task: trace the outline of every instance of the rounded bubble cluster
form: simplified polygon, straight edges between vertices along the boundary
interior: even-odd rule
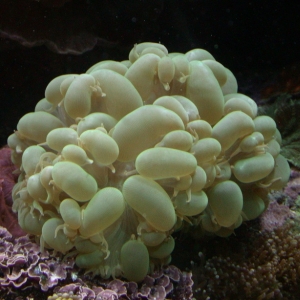
[[[13,210],[17,212],[20,225],[26,232],[40,237],[41,247],[50,248],[62,253],[74,252],[78,266],[103,277],[122,276],[130,280],[141,281],[154,266],[169,264],[175,244],[171,234],[186,224],[192,224],[203,231],[226,237],[245,221],[257,218],[266,208],[268,190],[281,189],[288,181],[290,170],[286,159],[280,155],[281,138],[274,121],[269,116],[257,116],[257,105],[251,98],[237,92],[237,83],[233,74],[204,49],[195,49],[185,53],[169,53],[163,45],[155,43],[142,43],[134,46],[129,55],[129,61],[103,61],[94,65],[83,74],[67,74],[54,78],[45,89],[45,97],[37,103],[35,111],[23,116],[19,121],[16,132],[8,138],[8,144],[12,150],[12,160],[20,170],[19,179],[13,190]]]

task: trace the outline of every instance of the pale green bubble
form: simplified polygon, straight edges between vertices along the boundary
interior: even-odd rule
[[[95,99],[99,102],[102,102],[101,111],[107,113],[111,116],[117,120],[119,120],[136,109],[142,106],[143,104],[141,96],[134,87],[134,86],[126,77],[127,73],[123,76],[111,70],[106,69],[102,69],[96,71],[91,74],[96,80],[98,82],[100,87],[105,94],[105,97],[98,97]]]
[[[61,153],[62,159],[68,161],[73,162],[81,166],[93,163],[93,160],[89,159],[85,151],[80,147],[79,146],[70,144],[71,145],[67,145],[62,149]]]
[[[142,215],[149,224],[158,230],[163,231],[167,231],[171,229],[174,225],[176,221],[176,217],[175,212],[173,205],[169,196],[161,186],[153,180],[144,177],[140,175],[135,175],[130,177],[124,182],[122,191],[125,199],[128,204],[135,210]]]
[[[63,200],[60,204],[59,210],[63,220],[64,220],[65,224],[72,229],[76,229],[75,230],[79,228],[81,224],[81,210],[79,205],[78,202],[70,198],[68,198]]]
[[[190,152],[194,154],[194,155],[197,160],[198,165],[205,162],[215,160],[217,156],[218,157],[222,150],[221,145],[216,139],[212,138],[205,138],[201,139],[195,143],[194,144],[191,149]]]
[[[60,162],[56,163],[53,167],[52,173],[52,177],[54,182],[58,187],[64,191],[74,199],[78,201],[85,201],[90,200],[97,190],[97,184],[96,180],[83,169],[75,163],[64,161],[66,162]]]
[[[66,92],[63,102],[64,107],[68,115],[73,119],[80,118],[87,116],[90,112],[91,108],[91,96],[94,91],[94,87],[96,82],[94,77],[88,74],[81,74],[73,80]]]
[[[190,187],[192,192],[196,192],[201,191],[204,187],[206,183],[207,179],[207,177],[206,173],[203,168],[202,168],[199,166],[197,166],[195,171],[192,176],[192,182]]]
[[[28,176],[33,175],[40,160],[40,158],[46,151],[40,146],[36,145],[32,145],[25,149],[22,156],[22,168]]]
[[[57,128],[49,132],[46,138],[46,142],[48,146],[52,149],[56,151],[61,152],[64,147],[70,144],[78,145],[78,135],[76,131],[74,129],[70,128]]]
[[[171,236],[166,239],[159,245],[152,247],[148,247],[149,255],[150,257],[155,258],[162,259],[168,257],[173,251],[175,247],[175,241],[173,237]]]
[[[30,176],[27,181],[27,190],[30,196],[34,199],[40,201],[46,201],[47,197],[47,192],[46,190],[41,183],[40,178],[40,173],[38,173]]]
[[[247,191],[243,192],[243,206],[242,210],[245,215],[245,220],[252,220],[258,217],[265,209],[265,204],[263,200],[257,195],[254,192],[250,191]]]
[[[179,116],[172,111],[160,106],[152,106],[148,105],[139,108],[130,113],[120,120],[115,127],[112,133],[112,138],[117,142],[120,151],[118,160],[125,162],[134,160],[141,152],[151,147],[154,147],[161,139],[164,135],[174,130],[184,130],[184,125]]]
[[[92,155],[94,160],[103,165],[108,166],[115,162],[118,157],[119,153],[119,148],[117,144],[114,139],[104,132],[96,129],[91,129],[93,130],[88,130],[84,132],[80,135],[80,140],[84,148],[89,151]]]
[[[254,123],[251,117],[240,111],[233,111],[222,118],[213,128],[212,137],[216,139],[220,142],[223,151],[229,149],[238,139],[254,132]]]
[[[121,261],[121,267],[123,272],[123,276],[130,281],[139,282],[144,279],[148,272],[149,266],[149,254],[146,246],[140,241],[134,240],[130,240],[123,245],[121,249],[121,255],[120,253]]]
[[[101,244],[92,242],[90,239],[83,239],[79,237],[77,237],[74,243],[76,249],[81,253],[90,253],[95,251],[99,249],[100,246],[101,248]]]
[[[162,147],[157,147],[148,149],[140,153],[137,158],[135,164],[138,173],[146,177],[154,179],[159,179],[175,177],[176,178],[188,175],[194,172],[197,166],[197,162],[194,156],[187,152],[175,149],[168,148]]]
[[[224,101],[222,91],[220,86],[216,78],[210,68],[202,62],[197,60],[192,60],[194,61],[190,61],[190,74],[187,79],[186,90],[186,95],[190,100],[194,102],[198,109],[200,117],[205,120],[212,125],[218,122],[222,117],[224,105]]]
[[[259,154],[252,157],[247,158],[239,160],[233,165],[233,173],[238,180],[244,183],[248,183],[257,181],[267,176],[271,173],[273,169],[275,164],[273,156],[267,152],[265,153]]]
[[[188,115],[186,111],[179,101],[178,102],[176,98],[169,96],[164,96],[160,97],[153,102],[153,105],[159,105],[176,113],[182,120],[185,125],[188,123]],[[163,86],[168,86],[168,85],[167,81],[166,84]]]
[[[272,172],[265,178],[260,183],[265,184],[268,190],[274,189],[275,190],[279,190],[283,188],[287,183],[289,181],[291,170],[288,162],[286,158],[283,156],[279,154],[275,159],[275,166]]]
[[[19,209],[18,214],[18,222],[21,228],[25,231],[30,234],[33,234],[39,236],[42,232],[42,228],[44,224],[49,218],[49,216],[44,215],[43,217],[36,213],[32,213],[30,210],[30,207],[26,206],[28,207],[23,207]]]
[[[206,194],[204,191],[192,192],[191,194],[191,198],[189,201],[187,193],[182,192],[178,194],[175,198],[174,202],[176,211],[182,215],[187,216],[194,216],[200,214],[206,208],[208,203],[208,199]]]
[[[125,208],[125,204],[124,199],[122,193],[118,189],[111,187],[106,187],[97,192],[89,202],[87,206],[84,208],[82,218],[82,224],[79,230],[82,235],[88,237],[92,236],[102,231],[108,227],[118,219],[123,213]]]
[[[91,129],[95,129],[102,126],[106,129],[107,132],[113,128],[116,124],[117,120],[108,114],[100,112],[94,112],[81,119],[78,125],[77,129],[78,135],[80,135],[85,131]]]
[[[193,141],[193,136],[189,133],[187,131],[181,130],[176,130],[174,131],[169,132],[171,133],[167,133],[159,143],[154,146],[157,147],[164,147],[171,148],[184,151],[188,151],[192,147]]]
[[[54,108],[62,101],[63,97],[62,93],[61,95],[60,87],[63,81],[68,78],[73,78],[74,74],[67,74],[65,75],[61,75],[57,77],[50,81],[46,88],[45,92],[45,96],[48,102],[49,101],[51,103],[53,108]]]
[[[170,84],[174,77],[175,73],[175,65],[173,61],[170,57],[165,56],[163,57],[162,57],[158,63],[158,77],[165,90],[168,91],[170,90]]]
[[[68,237],[60,230],[57,233],[55,232],[57,227],[64,224],[63,220],[59,218],[52,218],[48,220],[47,220],[43,226],[42,229],[42,237],[43,239],[51,248],[64,254],[68,251],[74,247],[73,243],[69,241]]]
[[[80,268],[89,269],[96,267],[94,266],[99,266],[104,260],[104,253],[100,250],[95,250],[94,252],[81,254],[77,255],[77,256],[75,260],[76,265]]]
[[[145,245],[150,246],[156,246],[162,243],[166,238],[166,234],[162,232],[142,232],[141,234],[141,238]]]
[[[207,191],[207,195],[209,200],[208,204],[211,209],[213,213],[213,217],[219,225],[226,227],[233,225],[238,219],[241,213],[243,204],[243,196],[241,191],[238,185],[234,181],[227,180],[219,183]]]
[[[37,111],[39,112],[34,112],[25,114],[19,121],[17,127],[18,132],[23,136],[28,139],[33,140],[39,143],[42,143],[46,141],[47,134],[53,129],[58,128],[65,127],[61,120],[54,116],[49,113],[41,111]]]
[[[254,119],[255,129],[255,131],[261,132],[263,134],[265,142],[267,142],[271,140],[271,139],[275,137],[276,129],[276,124],[274,120],[271,117],[267,116],[259,116]]]

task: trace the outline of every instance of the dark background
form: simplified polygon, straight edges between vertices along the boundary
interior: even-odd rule
[[[72,0],[67,1],[59,0],[0,0],[1,17],[0,22],[0,114],[1,124],[0,131],[1,145],[5,145],[7,136],[13,132],[20,117],[33,109],[37,101],[44,97],[44,90],[49,81],[59,75],[66,73],[83,73],[94,63],[106,59],[121,60],[126,59],[133,44],[146,41],[160,42],[168,48],[169,52],[185,52],[194,48],[205,48],[219,61],[235,73],[242,91],[259,98],[263,96],[259,91],[262,82],[276,84],[276,78],[282,76],[281,80],[300,80],[299,61],[300,5],[298,1],[208,1],[193,0],[181,1],[177,0],[127,1]]]

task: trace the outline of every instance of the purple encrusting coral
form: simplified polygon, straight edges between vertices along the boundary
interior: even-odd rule
[[[192,299],[192,289],[193,282],[191,278],[191,273],[183,273],[177,268],[173,266],[170,266],[162,270],[152,273],[151,276],[148,275],[139,286],[134,282],[125,282],[118,279],[113,280],[105,284],[105,288],[100,286],[96,286],[88,287],[85,282],[80,279],[79,282],[66,285],[62,287],[58,287],[54,289],[54,294],[47,299],[49,300],[53,300],[63,296],[68,297],[71,299],[91,299],[100,300],[131,299],[138,299],[161,300],[168,298],[181,300]]]
[[[2,290],[11,291],[18,289],[24,290],[30,287],[34,287],[39,288],[43,291],[48,291],[48,289],[57,285],[60,280],[66,279],[67,275],[67,270],[72,268],[74,265],[74,259],[67,259],[62,261],[57,257],[51,256],[49,252],[40,253],[40,247],[31,241],[28,236],[23,236],[15,239],[4,227],[0,227],[0,270],[1,272],[0,283]]]
[[[47,251],[40,253],[39,246],[31,241],[28,236],[19,237],[15,239],[4,227],[0,227],[0,273],[1,271],[0,283],[1,289],[0,294],[0,298],[5,296],[5,299],[27,299],[21,295],[47,295],[49,300],[56,299],[63,295],[67,295],[71,299],[95,299],[99,300],[122,299],[139,299],[162,300],[171,297],[171,299],[192,299],[192,289],[193,283],[191,273],[182,272],[174,266],[170,266],[164,269],[157,271],[146,277],[140,285],[134,282],[125,282],[118,279],[110,281],[100,280],[96,277],[92,279],[90,276],[78,273],[78,269],[74,266],[74,259],[70,257],[66,259]]]

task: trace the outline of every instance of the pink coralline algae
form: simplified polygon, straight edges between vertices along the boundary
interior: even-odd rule
[[[286,219],[292,216],[293,212],[291,211],[287,205],[281,204],[280,204],[276,201],[271,201],[267,209],[262,215],[260,219],[260,221],[261,229],[264,230],[271,231],[281,226],[285,223]]]
[[[292,169],[291,172],[290,179],[287,185],[283,190],[279,191],[274,191],[269,194],[270,203],[266,211],[262,214],[260,218],[260,222],[261,230],[271,231],[277,228],[282,226],[288,218],[296,216],[296,211],[299,210],[299,203],[298,203],[300,191],[300,173],[297,169]]]
[[[297,170],[291,170],[291,174],[290,179],[287,185],[284,190],[284,194],[287,195],[288,199],[287,203],[289,207],[294,208],[298,205],[297,202],[298,198],[299,200],[300,190],[300,172]]]
[[[25,235],[24,231],[20,227],[17,221],[17,215],[11,210],[12,202],[11,191],[17,179],[17,174],[12,173],[17,169],[12,163],[10,157],[11,150],[8,148],[2,148],[0,151],[0,226],[6,227],[9,232],[15,237]]]

